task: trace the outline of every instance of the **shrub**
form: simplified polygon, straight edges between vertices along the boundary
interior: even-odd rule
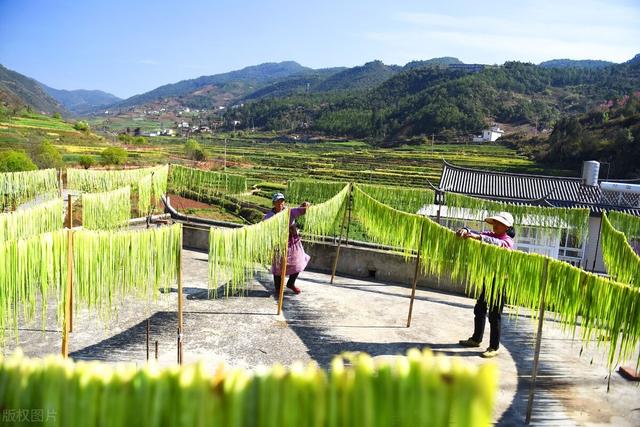
[[[95,164],[95,159],[91,156],[87,155],[83,155],[79,157],[78,162],[84,169],[88,169]]]
[[[239,214],[240,216],[248,221],[248,222],[253,223],[257,223],[263,220],[264,214],[260,211],[256,209],[250,208],[241,208]]]
[[[23,151],[18,151],[11,150],[0,153],[0,172],[14,172],[36,170],[37,168],[29,156]]]
[[[81,131],[89,131],[90,128],[88,122],[80,120],[81,121],[77,121],[74,125],[74,129]]]
[[[197,140],[193,139],[188,139],[185,143],[184,147],[185,155],[192,160],[201,161],[206,159],[206,155]]]
[[[128,157],[127,151],[122,148],[118,147],[110,147],[102,151],[101,156],[103,164],[108,165],[121,165],[125,163]]]
[[[62,156],[59,151],[55,148],[51,142],[47,140],[43,140],[36,148],[33,155],[33,159],[38,167],[42,169],[53,168],[61,168],[64,166],[64,162]]]

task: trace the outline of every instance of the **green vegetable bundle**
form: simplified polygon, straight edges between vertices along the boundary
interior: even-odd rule
[[[20,172],[0,173],[0,211],[13,208],[22,203],[38,196],[43,196],[56,197],[59,192],[59,186],[56,169],[47,169],[41,170]]]
[[[320,203],[328,200],[341,191],[347,184],[346,182],[323,181],[304,179],[298,179],[289,181],[286,196],[288,201],[294,204],[301,203],[306,201],[312,203]]]
[[[76,297],[74,301],[81,303],[96,311],[105,319],[110,319],[113,309],[127,296],[134,296],[147,299],[156,298],[160,288],[166,289],[170,284],[175,283],[180,266],[180,260],[182,236],[182,229],[180,223],[169,226],[139,230],[111,231],[93,231],[83,230],[74,232],[73,236],[74,290]]]
[[[350,186],[348,183],[340,192],[325,202],[308,207],[304,216],[299,218],[304,218],[304,229],[306,236],[312,239],[316,236],[332,236],[338,234],[342,219],[349,200]]]
[[[61,319],[62,312],[64,305],[64,291],[66,287],[67,253],[67,235],[65,230],[59,230],[54,232],[41,234],[21,240],[12,240],[0,243],[0,343],[4,338],[5,328],[12,328],[17,339],[18,318],[20,314],[27,322],[32,320],[36,312],[37,301],[40,300],[43,325],[46,318],[47,300],[51,294],[57,297],[58,319]]]
[[[37,205],[27,209],[23,209],[7,213],[0,213],[0,242],[10,240],[27,238],[36,235],[61,229],[63,228],[64,214],[63,203],[62,199],[55,199]]]
[[[168,173],[168,165],[162,165],[153,167],[133,169],[115,170],[96,170],[74,169],[67,169],[67,188],[87,192],[103,192],[115,190],[124,187],[129,186],[132,190],[137,192],[139,182],[144,178],[152,175],[153,198],[157,200],[166,193]]]
[[[545,303],[556,312],[556,316],[564,326],[574,328],[580,325],[582,339],[587,344],[592,340],[595,331],[603,331],[611,340],[605,343],[599,341],[597,345],[608,345],[609,365],[614,363],[617,349],[619,358],[628,357],[640,341],[640,288],[617,282],[586,272],[567,263],[541,255],[508,250],[474,240],[464,240],[457,237],[454,232],[426,218],[396,210],[375,200],[360,190],[356,184],[354,188],[354,212],[369,235],[379,243],[396,247],[404,253],[407,258],[415,252],[420,242],[419,236],[422,231],[423,271],[437,276],[448,276],[455,280],[464,281],[469,287],[468,291],[477,296],[484,286],[490,299],[497,301],[505,294],[507,302],[511,304],[537,310],[541,303],[543,286],[542,279],[546,267],[548,284],[545,288]]]
[[[609,275],[619,282],[630,284],[634,286],[640,287],[640,257],[630,245],[624,233],[614,228],[606,214],[602,214],[602,255]]]
[[[348,355],[335,358],[328,373],[313,363],[305,366],[298,362],[288,369],[278,364],[270,368],[261,368],[254,373],[240,369],[219,368],[216,372],[209,373],[202,364],[167,368],[152,364],[140,369],[130,365],[113,366],[98,362],[75,362],[57,357],[42,359],[28,359],[17,353],[6,359],[0,359],[0,398],[6,411],[28,408],[41,408],[50,426],[154,426],[317,427],[378,427],[428,426],[435,427],[483,427],[491,424],[497,384],[497,373],[494,364],[485,364],[479,367],[454,358],[435,356],[429,351],[412,349],[403,357],[390,361],[376,361],[366,354]]]
[[[153,175],[147,175],[141,179],[138,183],[138,214],[141,216],[147,216],[151,213],[153,204]]]
[[[435,191],[428,189],[422,189],[401,187],[380,185],[364,184],[358,184],[358,187],[364,192],[375,199],[383,203],[394,207],[394,208],[405,212],[414,213],[418,212],[424,205],[433,204],[435,200]]]
[[[474,218],[481,221],[485,216],[496,214],[503,211],[507,211],[513,215],[516,226],[523,224],[529,224],[546,228],[571,228],[579,242],[587,238],[589,218],[589,208],[559,208],[506,203],[488,200],[455,193],[446,192],[446,204],[449,209],[449,216],[454,215],[458,212],[462,214],[469,210],[474,213]]]
[[[617,211],[610,211],[607,215],[613,227],[625,235],[629,241],[635,240],[636,241],[640,241],[640,217]]]
[[[185,191],[198,193],[201,196],[210,196],[216,194],[237,194],[247,192],[247,186],[246,179],[244,176],[208,171],[186,167],[178,165],[172,165],[171,170],[171,188],[179,194]]]
[[[210,232],[209,267],[209,287],[217,290],[220,279],[225,279],[225,296],[235,293],[239,290],[246,290],[247,280],[252,277],[259,266],[270,264],[278,254],[283,254],[288,241],[289,215],[290,211],[287,209],[262,222],[240,228],[228,229],[211,227]]]
[[[97,193],[84,193],[82,196],[82,205],[83,227],[92,230],[110,230],[120,228],[127,226],[131,215],[131,206],[130,187],[125,187],[112,191]]]

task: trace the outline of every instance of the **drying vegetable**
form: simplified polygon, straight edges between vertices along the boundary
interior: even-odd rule
[[[298,204],[306,201],[312,203],[320,203],[328,200],[341,191],[347,184],[346,182],[323,181],[304,179],[297,179],[289,182],[286,195],[289,202],[293,204]]]
[[[244,176],[208,171],[186,167],[178,165],[172,165],[171,170],[171,187],[176,193],[180,194],[184,192],[197,193],[199,197],[206,197],[218,194],[237,194],[247,192],[247,186],[246,179]]]
[[[630,245],[624,233],[614,228],[609,219],[607,214],[602,214],[602,251],[603,259],[608,271],[609,275],[619,282],[626,283],[636,286],[640,286],[640,257]]]
[[[83,228],[94,230],[108,230],[120,228],[127,226],[131,215],[130,187],[125,187],[117,190],[100,193],[86,193],[82,195],[82,204]]]
[[[63,228],[64,214],[63,202],[62,199],[54,199],[29,208],[0,214],[0,243],[7,240],[22,239],[36,235],[61,229]]]
[[[22,203],[38,196],[51,197],[57,197],[59,193],[59,184],[56,169],[46,169],[42,170],[20,172],[0,173],[0,212],[9,209],[13,209]]]

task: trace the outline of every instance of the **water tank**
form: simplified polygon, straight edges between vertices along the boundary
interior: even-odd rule
[[[613,182],[602,182],[600,186],[602,190],[607,191],[623,193],[640,194],[640,184],[632,184]]]
[[[598,182],[600,163],[597,161],[583,161],[582,178],[582,184],[586,186],[597,186]]]

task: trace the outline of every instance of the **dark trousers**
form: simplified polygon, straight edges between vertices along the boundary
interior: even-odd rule
[[[505,295],[503,294],[500,302],[496,302],[489,308],[485,294],[485,288],[483,285],[483,289],[478,299],[474,308],[474,313],[475,317],[474,322],[474,331],[472,339],[478,342],[482,341],[486,320],[487,311],[490,325],[490,340],[489,347],[496,350],[499,348],[501,323],[501,316],[504,306]]]
[[[289,276],[286,286],[290,288],[294,287],[295,286],[295,282],[299,274],[300,273],[294,273]],[[282,279],[280,275],[274,275],[274,286],[277,291],[280,287]]]

